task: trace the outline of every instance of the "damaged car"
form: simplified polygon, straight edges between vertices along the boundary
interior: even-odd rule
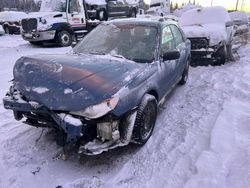
[[[192,54],[192,65],[206,65],[210,64],[215,65],[220,65],[224,64],[229,60],[234,60],[232,48],[234,38],[233,38],[235,31],[234,24],[231,19],[228,12],[222,7],[205,7],[195,8],[184,13],[182,15],[180,19],[180,24],[185,34],[191,42]]]
[[[191,45],[174,21],[143,19],[110,20],[101,24],[91,32],[74,48],[72,53],[61,55],[39,55],[23,57],[18,60],[14,67],[14,75],[13,84],[3,100],[4,107],[13,111],[16,120],[23,120],[26,124],[36,127],[47,127],[57,130],[56,142],[66,148],[73,145],[78,145],[80,154],[94,155],[121,146],[127,145],[131,142],[144,145],[152,134],[157,118],[158,105],[162,103],[166,95],[177,85],[184,85],[188,78]]]

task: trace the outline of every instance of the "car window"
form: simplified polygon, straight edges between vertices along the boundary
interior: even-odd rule
[[[176,44],[177,46],[182,43],[184,42],[182,34],[178,28],[174,25],[171,25],[170,27],[172,31],[173,35],[175,39]]]
[[[157,31],[157,27],[138,24],[116,23],[105,23],[100,25],[86,36],[78,46],[73,50],[77,53],[93,53],[117,55],[123,56],[127,59],[132,60],[136,62],[143,63],[151,63],[154,59],[156,47]]]
[[[169,26],[168,26],[164,28],[162,34],[162,39],[161,46],[162,44],[162,49],[164,52],[174,50],[176,47],[175,43],[171,30]]]

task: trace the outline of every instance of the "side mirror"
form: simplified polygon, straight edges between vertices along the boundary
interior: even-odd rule
[[[180,52],[178,50],[174,50],[172,51],[168,51],[163,53],[163,61],[176,60],[180,58]]]

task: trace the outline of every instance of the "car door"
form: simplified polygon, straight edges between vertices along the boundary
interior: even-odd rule
[[[163,95],[173,86],[175,79],[176,64],[176,60],[163,61],[162,57],[161,60],[160,61],[159,72],[159,81],[161,89],[161,94]],[[163,53],[168,51],[172,51],[176,49],[176,45],[175,42],[174,37],[171,30],[169,26],[165,26],[162,31],[161,42],[161,58],[163,55]]]
[[[180,57],[177,61],[176,59],[176,70],[178,71],[175,71],[176,75],[174,76],[178,79],[182,75],[183,71],[184,70],[186,66],[187,56],[187,51],[186,44],[184,40],[184,38],[181,32],[178,27],[174,25],[170,25],[171,30],[175,40],[176,45],[176,49],[180,52]]]
[[[69,23],[73,28],[74,29],[81,29],[85,27],[86,25],[85,11],[84,9],[82,0],[70,0],[68,1],[67,10],[67,18]]]
[[[124,0],[108,0],[108,8],[109,16],[113,17],[117,16],[121,16],[125,14],[124,10],[125,8],[125,4]]]

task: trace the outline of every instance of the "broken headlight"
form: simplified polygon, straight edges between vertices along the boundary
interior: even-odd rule
[[[85,117],[89,119],[96,119],[101,117],[105,115],[111,111],[117,106],[119,99],[120,98],[110,98],[112,99],[108,99],[99,104],[87,107],[86,109],[81,111],[75,112],[70,112],[71,114],[80,116]]]

